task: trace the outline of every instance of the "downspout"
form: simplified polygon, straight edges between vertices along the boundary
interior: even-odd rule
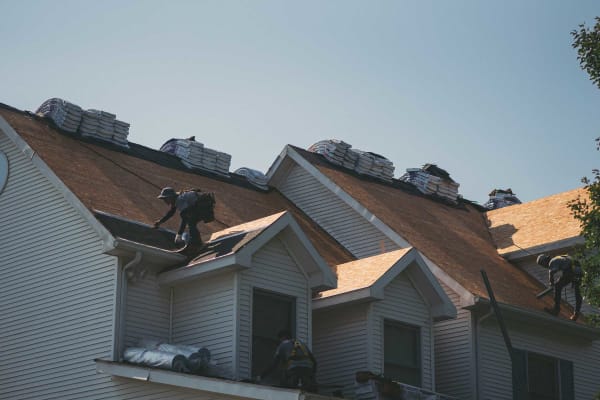
[[[119,322],[118,343],[117,347],[118,351],[118,359],[120,360],[122,356],[124,348],[125,334],[125,321],[127,301],[127,290],[128,286],[127,273],[128,270],[135,267],[140,264],[142,257],[142,252],[138,250],[135,254],[135,257],[128,263],[124,266],[121,272],[121,286],[119,303],[120,305]]]

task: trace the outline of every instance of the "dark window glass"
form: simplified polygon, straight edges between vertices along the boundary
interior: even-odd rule
[[[421,367],[420,328],[386,320],[384,323],[384,376],[391,379],[414,386],[421,386]]]
[[[276,349],[279,344],[277,334],[281,329],[287,329],[295,336],[295,328],[294,324],[295,316],[295,298],[266,291],[255,289],[253,296],[252,333],[252,375],[257,376],[271,362]]]
[[[558,359],[533,353],[528,353],[527,363],[528,385],[529,394],[531,400],[559,400],[559,380]]]

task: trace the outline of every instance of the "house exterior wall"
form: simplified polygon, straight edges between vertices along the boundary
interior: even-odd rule
[[[257,288],[294,297],[296,298],[296,337],[310,345],[310,335],[312,320],[312,312],[310,306],[310,292],[307,279],[280,239],[275,237],[254,254],[252,258],[252,268],[238,272],[239,286],[239,310],[237,315],[239,327],[239,377],[242,379],[251,377],[252,321],[252,307],[253,289]]]
[[[235,346],[234,309],[234,274],[227,273],[215,277],[199,279],[174,287],[173,324],[173,342],[198,346],[207,348],[211,354],[211,360],[215,361],[220,374],[225,377],[232,377],[234,373],[234,350]]]
[[[355,372],[369,370],[368,343],[369,337],[368,322],[368,311],[370,307],[369,303],[345,305],[335,308],[315,311],[313,317],[313,352],[318,363],[317,380],[321,385],[340,386],[346,398],[352,398],[354,393]],[[338,388],[320,389],[322,393],[332,392]]]
[[[168,287],[159,287],[155,274],[146,274],[144,278],[127,284],[127,293],[125,319],[125,347],[137,347],[141,345],[140,340],[145,339],[153,339],[163,341],[167,341],[169,334],[170,304],[170,292]]]
[[[284,195],[340,243],[357,258],[362,258],[398,249],[400,248],[384,234],[331,191],[318,181],[305,170],[299,166],[295,165],[284,182],[278,188]]]
[[[384,300],[373,302],[369,317],[369,323],[371,335],[369,342],[371,357],[371,370],[377,374],[384,373],[384,320],[391,320],[420,328],[421,360],[421,388],[433,390],[434,375],[433,345],[432,341],[433,329],[432,318],[429,311],[429,307],[410,280],[407,272],[404,272],[389,283],[384,290]]]
[[[102,254],[102,243],[99,236],[70,204],[56,187],[0,129],[0,149],[9,158],[9,176],[5,189],[0,195],[0,284],[0,346],[2,353],[0,360],[0,399],[88,398],[86,392],[103,390],[112,385],[110,378],[96,375],[94,358],[112,358],[117,274],[117,258]]]
[[[474,399],[476,394],[475,389],[475,381],[473,361],[473,335],[471,330],[472,322],[471,312],[462,308],[459,295],[440,281],[442,287],[457,309],[457,318],[434,323],[435,375],[436,391],[448,395],[464,400]]]
[[[600,371],[597,366],[600,365],[600,345],[598,341],[592,342],[551,332],[543,328],[527,327],[522,324],[515,324],[505,320],[513,347],[573,362],[575,395],[575,399],[592,399],[600,390]],[[497,323],[492,316],[479,325],[479,345],[478,363],[480,374],[480,400],[512,400],[512,384],[510,359]]]

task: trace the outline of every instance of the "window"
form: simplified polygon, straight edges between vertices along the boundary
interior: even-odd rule
[[[295,332],[295,298],[263,290],[255,289],[253,295],[252,334],[252,376],[259,375],[263,369],[271,363],[274,354],[279,342],[276,334],[283,329],[288,329],[294,336]]]
[[[514,353],[513,376],[513,398],[518,399],[541,400],[574,400],[574,386],[573,363],[567,360],[563,360],[556,358],[536,353],[513,349]]]
[[[420,328],[392,321],[384,320],[384,376],[397,381],[418,387],[421,386],[421,357],[420,334]]]

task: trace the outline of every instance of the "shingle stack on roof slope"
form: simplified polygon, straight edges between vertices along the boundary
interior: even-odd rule
[[[244,176],[251,184],[261,189],[265,190],[269,189],[267,176],[261,172],[257,170],[248,168],[247,167],[238,168],[238,169],[233,173]]]
[[[366,175],[387,181],[393,180],[394,168],[393,163],[386,158],[377,154],[356,149],[352,149],[352,146],[346,142],[334,139],[318,141],[309,147],[308,151],[322,155],[331,163],[353,170],[362,175]]]
[[[180,158],[183,164],[189,168],[196,168],[213,172],[224,175],[228,175],[231,159],[231,155],[204,147],[202,143],[196,141],[194,136],[187,139],[170,139],[161,146],[160,151],[172,154]]]
[[[484,205],[484,207],[490,210],[501,208],[517,204],[521,204],[521,202],[515,195],[510,188],[505,190],[501,189],[494,189],[489,195],[489,199]]]
[[[448,172],[440,168],[434,164],[426,164],[421,168],[410,168],[406,170],[407,172],[398,179],[415,185],[422,193],[429,194],[434,194],[456,203],[458,196],[458,190],[459,184],[450,178]]]
[[[71,133],[76,133],[81,123],[83,112],[82,108],[75,104],[59,98],[52,98],[43,102],[36,111],[36,114],[52,119],[57,127]]]
[[[128,138],[130,124],[117,120],[115,114],[100,110],[90,109],[84,111],[80,106],[58,98],[51,98],[42,103],[36,112],[39,116],[47,117],[53,120],[57,127],[71,133],[78,133],[84,137],[89,137],[98,139],[112,143],[122,147],[128,147]]]

